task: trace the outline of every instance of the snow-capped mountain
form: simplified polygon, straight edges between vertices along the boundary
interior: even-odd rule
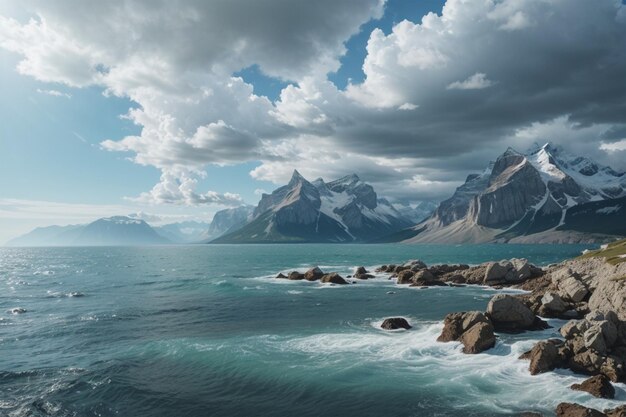
[[[602,166],[587,158],[572,156],[561,148],[548,143],[522,154],[510,148],[481,173],[468,176],[466,182],[458,188],[452,197],[442,202],[431,217],[411,229],[412,233],[406,230],[397,235],[397,239],[412,242],[437,242],[540,241],[544,242],[555,241],[570,242],[604,240],[617,236],[626,235],[626,175],[615,171],[609,167]]]
[[[438,203],[431,201],[425,200],[427,201],[422,201],[415,205],[405,204],[393,204],[393,206],[401,215],[410,220],[414,223],[419,223],[427,218],[431,216],[438,206]]]
[[[161,236],[143,220],[122,216],[115,216],[99,219],[86,225],[66,226],[52,226],[44,228],[38,228],[7,243],[11,246],[98,246],[155,245],[172,243],[167,239]]]
[[[218,238],[214,242],[342,242],[365,241],[406,228],[413,223],[401,214],[386,199],[379,199],[372,186],[363,182],[354,174],[326,183],[320,178],[310,183],[295,170],[289,183],[270,194],[264,194],[254,211],[250,222],[238,230]]]

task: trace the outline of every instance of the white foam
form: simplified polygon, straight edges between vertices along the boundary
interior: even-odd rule
[[[553,411],[558,403],[565,401],[578,403],[601,410],[617,406],[626,399],[626,384],[615,384],[616,392],[615,400],[598,399],[569,388],[570,384],[583,382],[584,378],[563,369],[534,376],[528,372],[528,362],[517,359],[521,354],[530,349],[537,340],[519,340],[507,345],[499,340],[494,348],[480,354],[471,355],[463,354],[461,344],[457,342],[441,343],[435,341],[443,327],[442,323],[420,322],[408,316],[408,321],[414,328],[410,330],[394,331],[385,331],[379,328],[383,319],[374,319],[364,328],[349,332],[319,334],[310,336],[287,338],[266,338],[262,341],[274,349],[306,354],[315,366],[331,366],[335,369],[352,366],[356,363],[366,366],[379,366],[392,373],[414,373],[417,380],[440,386],[447,391],[454,392],[464,396],[466,404],[474,406],[478,404],[496,412],[504,412],[538,408]]]

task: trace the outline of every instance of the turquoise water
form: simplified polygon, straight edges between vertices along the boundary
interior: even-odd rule
[[[132,248],[0,248],[0,415],[22,416],[502,416],[532,410],[550,414],[559,401],[575,401],[602,408],[617,402],[595,399],[566,387],[582,379],[565,371],[531,377],[525,362],[515,359],[537,339],[556,334],[554,329],[500,338],[495,349],[480,355],[462,355],[458,343],[437,344],[442,319],[447,312],[484,308],[495,290],[480,287],[415,289],[397,285],[383,276],[353,285],[338,286],[273,279],[277,272],[314,266],[348,275],[356,265],[373,266],[419,258],[429,263],[473,263],[521,256],[542,265],[578,255],[585,245],[468,245],[464,246],[340,245],[211,245]],[[386,316],[405,316],[414,327],[411,331],[385,332],[376,327]],[[626,399],[623,385],[618,385],[618,400]],[[11,314],[10,309],[22,307],[27,313]]]

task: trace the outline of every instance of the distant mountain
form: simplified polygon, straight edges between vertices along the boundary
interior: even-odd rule
[[[170,241],[174,243],[196,243],[204,239],[210,227],[210,223],[194,221],[185,221],[181,222],[173,223],[155,227],[153,227],[156,232]]]
[[[215,240],[215,243],[294,242],[347,242],[364,241],[405,228],[413,223],[399,212],[386,200],[378,197],[372,186],[363,182],[355,174],[327,183],[320,178],[310,183],[295,170],[289,183],[269,194],[263,194],[248,223],[242,227]]]
[[[15,238],[6,243],[9,246],[56,246],[69,245],[72,240],[76,238],[80,230],[85,225],[74,225],[62,226],[52,225],[54,226],[40,227],[35,229],[30,232]]]
[[[388,237],[387,241],[458,243],[477,242],[571,242],[600,241],[626,235],[626,175],[596,163],[588,158],[572,156],[560,148],[549,143],[534,148],[523,154],[510,148],[492,163],[481,173],[468,176],[465,183],[458,188],[452,197],[442,202],[432,216],[418,225]]]
[[[216,212],[208,229],[201,237],[201,240],[206,243],[226,234],[231,233],[241,228],[252,219],[252,215],[255,207],[250,205],[243,205],[239,207],[226,209]]]
[[[11,246],[83,246],[152,245],[172,243],[167,239],[161,236],[143,220],[136,219],[123,216],[116,216],[107,218],[102,218],[86,225],[68,226],[53,226],[42,228],[38,228],[27,234],[7,242]]]
[[[393,205],[396,210],[402,215],[406,218],[410,220],[414,223],[419,223],[424,220],[431,216],[433,212],[437,209],[438,205],[435,201],[423,201],[414,206],[410,205],[398,204]]]

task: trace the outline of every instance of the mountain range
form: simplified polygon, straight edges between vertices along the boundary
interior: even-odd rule
[[[449,199],[442,201],[430,217],[417,225],[379,240],[388,242],[399,241],[409,243],[462,243],[507,242],[515,243],[558,242],[564,243],[604,241],[626,235],[626,175],[596,163],[589,158],[570,155],[560,147],[548,143],[523,153],[510,148],[491,163],[481,173],[469,175],[466,180]]]
[[[100,219],[85,225],[52,226],[34,229],[33,231],[8,242],[8,246],[103,246],[126,245],[155,245],[172,243],[167,239],[159,234],[143,220],[122,216],[114,216]]]
[[[258,243],[283,242],[363,242],[398,231],[414,223],[411,219],[401,213],[386,199],[378,197],[372,186],[364,182],[355,173],[327,183],[321,178],[309,182],[295,169],[290,181],[270,194],[264,194],[252,214],[250,221],[239,229],[215,239],[213,243]]]
[[[522,153],[509,148],[481,172],[469,175],[451,197],[437,204],[425,200],[416,206],[393,204],[378,195],[372,186],[353,174],[328,182],[320,178],[309,182],[295,169],[289,183],[262,197],[256,206],[245,205],[218,211],[210,222],[188,221],[154,227],[135,217],[118,216],[100,219],[85,225],[53,226],[38,228],[9,242],[13,246],[138,245],[185,243],[378,242],[427,243],[475,243],[498,242],[525,243],[569,243],[609,241],[626,235],[626,175],[584,157],[571,155],[560,147],[547,143]]]

